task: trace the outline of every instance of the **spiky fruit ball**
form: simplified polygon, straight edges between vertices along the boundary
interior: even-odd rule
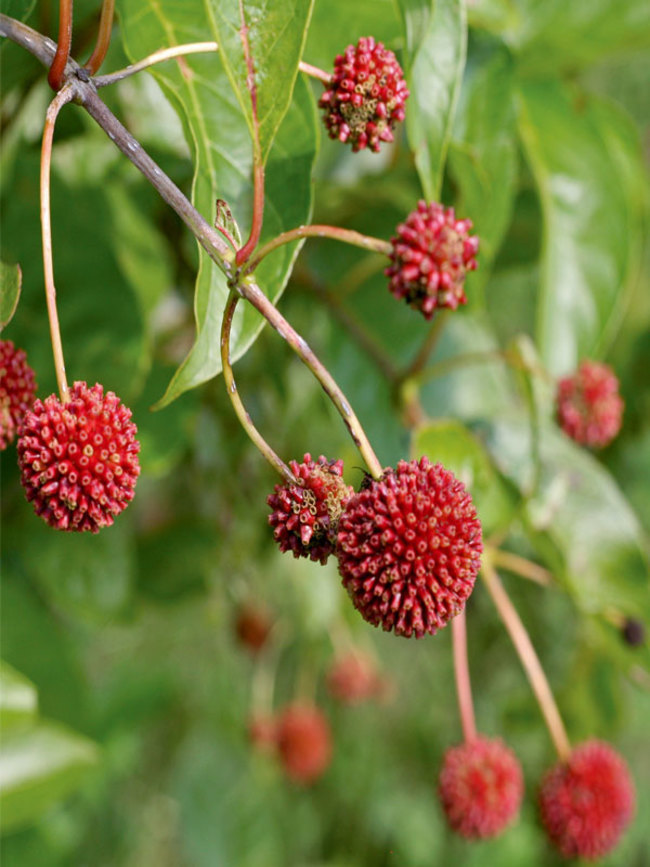
[[[371,624],[407,637],[433,634],[462,610],[473,588],[480,563],[482,548],[482,530],[472,499],[464,485],[440,464],[433,465],[424,457],[419,460],[399,462],[396,469],[388,469],[379,481],[373,480],[349,500],[339,522],[337,553],[342,581],[358,611]]]
[[[397,226],[397,235],[391,239],[392,249],[390,256],[391,264],[384,273],[390,278],[389,289],[396,298],[405,300],[410,306],[421,311],[427,320],[431,319],[437,308],[448,308],[453,310],[467,301],[464,289],[466,273],[477,268],[476,256],[479,248],[479,237],[468,234],[473,225],[470,219],[457,219],[453,208],[445,208],[440,204],[420,201],[414,211],[409,214],[405,222]]]
[[[350,652],[337,658],[331,666],[327,673],[327,686],[330,693],[335,699],[346,705],[356,705],[369,700],[380,692],[380,682],[373,660],[364,654],[355,652]]]
[[[460,835],[469,839],[482,839],[496,836],[514,821],[518,813],[524,790],[523,776],[520,764],[514,753],[500,740],[480,736],[448,749],[445,753],[438,783],[438,790],[444,812],[450,828]]]
[[[63,403],[54,395],[37,401],[25,415],[17,447],[23,487],[37,514],[51,526],[59,530],[98,532],[101,528],[112,525],[115,517],[133,500],[136,481],[140,472],[138,457],[140,445],[135,437],[137,429],[131,418],[131,411],[122,404],[113,392],[104,392],[100,383],[90,388],[85,382],[75,382],[69,393],[70,400]]]
[[[247,602],[238,609],[235,620],[235,633],[240,644],[248,650],[253,655],[258,655],[266,643],[268,636],[273,624],[270,614],[264,607]]]
[[[275,486],[274,493],[267,498],[267,502],[273,511],[268,520],[274,532],[274,537],[282,552],[291,551],[295,557],[306,557],[324,564],[334,549],[339,518],[346,503],[354,490],[342,480],[343,464],[342,460],[328,461],[322,454],[315,463],[307,452],[302,463],[291,461],[289,467],[297,480],[297,484],[287,483]]]
[[[367,147],[374,152],[379,152],[381,142],[393,141],[393,131],[395,124],[404,120],[406,100],[409,94],[402,70],[394,54],[371,37],[361,37],[356,46],[350,44],[343,54],[335,58],[333,75],[319,101],[319,107],[324,110],[324,120],[330,138],[351,143],[353,151],[357,152]]]
[[[542,822],[551,841],[565,857],[573,858],[598,859],[613,849],[633,816],[635,800],[634,786],[627,765],[619,754],[607,743],[592,739],[573,749],[567,761],[558,763],[547,772],[541,784],[539,799]]]
[[[316,781],[328,769],[332,756],[332,738],[329,724],[323,712],[315,706],[297,703],[285,708],[277,720],[276,733],[276,744],[283,768],[288,777],[295,782],[308,785]]]
[[[558,423],[567,435],[580,444],[593,448],[603,448],[615,438],[621,427],[624,403],[619,394],[619,382],[612,369],[607,364],[586,360],[581,363],[576,373],[558,381],[556,402]]]
[[[0,450],[4,450],[14,439],[19,429],[24,415],[34,401],[36,392],[36,384],[34,371],[27,362],[24,350],[15,347],[12,341],[0,340]]]

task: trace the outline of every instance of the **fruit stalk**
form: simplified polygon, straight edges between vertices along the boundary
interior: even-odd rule
[[[97,39],[96,45],[93,52],[85,65],[85,69],[92,75],[100,68],[105,58],[109,48],[112,31],[114,12],[115,0],[103,0]]]
[[[465,742],[475,740],[477,734],[471,688],[467,652],[467,646],[466,613],[464,608],[452,621],[452,632],[454,668],[459,709]]]
[[[545,675],[526,629],[504,588],[496,571],[490,562],[489,557],[485,557],[481,571],[487,588],[516,649],[539,705],[550,735],[559,758],[564,761],[568,760],[571,750],[569,739],[547,679]]]
[[[297,480],[289,468],[273,450],[256,428],[239,395],[230,360],[230,340],[233,317],[240,296],[235,292],[231,292],[223,316],[221,334],[221,354],[224,383],[235,412],[242,426],[256,447],[272,467],[290,484],[297,484]]]
[[[48,82],[53,90],[59,92],[64,82],[65,70],[70,54],[73,20],[73,0],[60,0],[59,7],[59,19],[58,42],[55,54],[48,73]]]
[[[46,299],[51,338],[57,382],[61,403],[69,402],[69,392],[66,377],[65,366],[57,307],[53,268],[50,204],[50,175],[52,144],[56,119],[61,108],[73,98],[73,91],[66,86],[59,91],[47,109],[42,142],[40,174],[40,213],[42,233],[42,243]]]

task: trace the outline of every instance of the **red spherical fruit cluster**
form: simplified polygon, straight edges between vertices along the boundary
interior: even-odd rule
[[[37,401],[25,415],[17,447],[23,487],[36,512],[51,526],[60,530],[98,532],[100,528],[111,525],[115,518],[131,501],[140,470],[138,461],[139,443],[135,438],[137,427],[130,421],[131,413],[111,391],[104,394],[101,384],[90,388],[83,382],[75,382],[68,402],[62,404],[55,395]]]
[[[4,450],[14,439],[19,429],[24,415],[34,401],[36,390],[36,384],[34,371],[27,362],[25,352],[21,349],[16,349],[13,342],[0,340],[0,450]]]
[[[548,771],[542,782],[540,793],[541,818],[551,841],[565,857],[599,858],[614,848],[633,814],[635,800],[634,787],[626,764],[617,752],[605,742],[590,740],[575,748],[566,762],[560,762]]]
[[[330,138],[351,143],[353,151],[357,152],[367,147],[375,152],[379,151],[381,143],[393,141],[393,130],[395,123],[403,121],[405,114],[404,104],[409,94],[402,70],[393,53],[371,37],[361,37],[356,46],[349,45],[344,54],[336,56],[333,75],[319,102],[319,107],[325,110],[324,119]]]
[[[262,649],[266,642],[273,624],[269,614],[263,607],[250,603],[241,606],[237,612],[235,622],[235,633],[240,643],[250,651],[253,655],[257,655]]]
[[[574,375],[561,379],[558,384],[557,393],[557,416],[559,424],[567,435],[580,444],[595,448],[601,448],[609,444],[617,435],[621,426],[624,403],[618,392],[619,386],[618,380],[611,368],[607,364],[585,360]]]
[[[518,813],[524,790],[523,776],[520,764],[513,752],[499,739],[490,739],[480,736],[457,746],[448,749],[445,754],[438,784],[439,793],[447,821],[452,830],[469,839],[482,839],[497,836],[513,821]]]
[[[312,784],[323,774],[330,764],[332,756],[332,739],[329,723],[321,710],[312,705],[293,704],[285,709],[278,718],[276,725],[276,743],[279,756],[286,774],[293,781],[304,784]]]
[[[456,219],[453,207],[445,209],[441,204],[420,202],[417,207],[397,229],[397,235],[391,239],[393,249],[390,255],[391,264],[384,273],[390,278],[389,289],[396,298],[405,299],[408,304],[421,311],[427,320],[431,319],[436,309],[440,307],[455,309],[466,302],[464,283],[467,272],[476,269],[479,238],[468,234],[473,225],[470,219]]]
[[[274,537],[283,552],[292,551],[295,557],[305,556],[324,564],[334,550],[338,521],[345,504],[354,491],[342,480],[343,464],[342,460],[330,461],[321,455],[317,462],[313,461],[310,454],[306,453],[302,464],[292,460],[289,465],[299,484],[275,485],[275,492],[266,499],[273,512],[269,517],[269,523],[274,529]]]
[[[373,481],[349,500],[339,523],[337,552],[342,580],[355,606],[368,622],[407,637],[434,633],[462,610],[473,588],[480,563],[482,548],[482,530],[471,497],[462,483],[440,464],[433,465],[424,456],[420,461],[400,462],[395,470],[387,470],[381,480]]]
[[[346,654],[336,659],[327,674],[327,686],[331,695],[343,704],[352,705],[359,704],[373,698],[381,691],[382,685],[373,662],[368,656],[354,652]]]

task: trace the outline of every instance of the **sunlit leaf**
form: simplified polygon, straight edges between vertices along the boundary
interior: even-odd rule
[[[27,678],[3,661],[0,661],[0,726],[5,737],[9,729],[27,724],[35,718],[37,710],[37,695],[35,687]]]
[[[556,375],[575,369],[580,358],[597,356],[605,350],[621,318],[629,274],[629,259],[638,227],[633,226],[631,208],[617,160],[604,142],[588,104],[557,81],[525,83],[520,90],[520,129],[527,155],[538,185],[545,225],[541,281],[538,298],[536,337],[543,362]]]
[[[407,43],[405,63],[405,72],[410,92],[406,105],[406,122],[408,136],[425,197],[430,201],[437,199],[440,193],[444,165],[466,57],[467,28],[464,0],[436,0],[431,6],[433,11],[428,15],[424,4],[406,0],[400,4]],[[426,20],[427,25],[423,36],[419,29]]]

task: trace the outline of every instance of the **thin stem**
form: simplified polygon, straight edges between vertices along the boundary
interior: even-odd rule
[[[487,588],[516,649],[539,705],[559,758],[564,761],[568,760],[571,750],[569,739],[552,692],[526,629],[504,588],[496,571],[490,562],[489,557],[484,557],[482,573]]]
[[[253,173],[254,187],[252,220],[249,238],[236,254],[236,263],[239,267],[247,261],[259,242],[263,222],[264,200],[264,166],[260,140],[260,127],[259,122],[255,70],[248,35],[248,25],[246,24],[243,0],[239,0],[240,18],[241,23],[240,34],[247,70],[247,87],[250,93],[252,112],[253,156]]]
[[[520,576],[528,579],[543,586],[550,586],[553,582],[553,578],[552,573],[543,567],[519,555],[504,550],[499,548],[491,548],[489,552],[490,557],[494,563]]]
[[[271,466],[290,484],[297,484],[297,480],[289,468],[275,452],[262,436],[254,425],[241,400],[235,381],[230,359],[230,341],[233,317],[237,304],[240,299],[239,295],[232,291],[227,302],[222,321],[221,338],[221,354],[224,382],[229,397],[242,426],[252,441]]]
[[[65,70],[70,54],[72,37],[73,15],[73,0],[60,0],[59,7],[59,26],[56,52],[48,73],[48,82],[54,91],[59,91],[63,85]]]
[[[253,209],[251,229],[249,237],[245,244],[236,252],[236,264],[241,265],[247,261],[259,242],[262,227],[265,195],[264,190],[264,167],[261,161],[255,164],[253,170],[254,189],[253,198]]]
[[[304,73],[321,81],[326,85],[332,84],[332,75],[313,65],[301,61],[299,64],[299,70]]]
[[[454,666],[457,694],[462,727],[465,741],[475,740],[477,735],[471,688],[467,652],[466,621],[466,612],[464,610],[452,619],[452,631]]]
[[[56,299],[56,290],[54,281],[50,205],[50,174],[52,146],[55,124],[60,109],[74,97],[72,89],[65,87],[57,93],[47,110],[42,142],[40,176],[40,213],[42,232],[42,244],[45,288],[51,340],[58,388],[62,404],[68,402],[69,397]]]
[[[186,55],[217,52],[218,48],[218,43],[208,41],[175,46],[157,51],[137,62],[115,72],[101,76],[95,76],[93,80],[97,88],[113,84],[159,63]]]
[[[85,69],[92,75],[100,68],[107,54],[111,38],[113,24],[115,0],[103,0],[97,39],[95,48],[85,65]]]
[[[400,381],[404,381],[409,379],[421,371],[432,354],[437,344],[445,324],[448,318],[448,311],[443,311],[438,313],[428,333],[419,350],[413,359],[400,375]]]
[[[390,243],[355,231],[327,225],[304,225],[282,233],[262,246],[255,257],[246,267],[245,273],[251,273],[269,253],[286,244],[296,240],[309,237],[328,238],[376,252],[388,255],[392,249]]]
[[[342,391],[329,372],[320,361],[306,342],[293,328],[274,306],[258,286],[248,278],[236,287],[238,292],[252,304],[290,346],[313,373],[340,414],[350,434],[366,463],[371,474],[375,479],[379,479],[383,473],[383,469],[373,449],[361,424]]]

